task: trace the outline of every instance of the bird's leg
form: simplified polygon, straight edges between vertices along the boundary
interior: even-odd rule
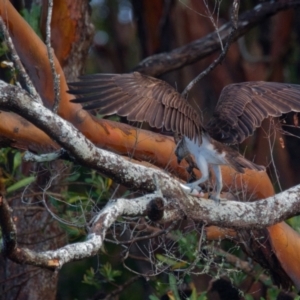
[[[212,169],[215,174],[216,182],[216,194],[214,195],[210,195],[210,197],[208,198],[212,199],[218,203],[219,203],[221,199],[220,196],[221,192],[223,187],[222,176],[220,165],[214,165],[216,164],[212,165],[211,164]]]
[[[200,191],[202,190],[198,185],[208,180],[209,176],[209,173],[208,164],[206,160],[202,155],[198,155],[197,159],[196,157],[197,165],[198,167],[201,172],[202,176],[201,178],[191,183],[184,185],[190,188],[191,192],[191,194],[194,189]]]

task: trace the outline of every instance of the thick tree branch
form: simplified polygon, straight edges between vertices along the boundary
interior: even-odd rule
[[[228,22],[219,29],[218,33],[214,32],[200,39],[167,53],[162,53],[148,57],[139,64],[134,70],[152,76],[157,76],[180,68],[193,63],[207,56],[220,49],[221,46],[219,38],[220,35],[223,44],[230,34],[231,28],[231,22]],[[289,1],[266,2],[258,5],[253,9],[246,12],[240,15],[237,25],[237,29],[234,34],[232,39],[234,41],[245,34],[249,30],[257,25],[267,18],[272,16],[279,12],[279,11],[300,6],[300,0],[287,0]]]
[[[15,86],[0,81],[0,108],[9,109],[19,114],[43,130],[65,149],[69,151],[79,163],[102,172],[128,187],[137,190],[142,190],[152,193],[136,199],[120,199],[110,201],[106,206],[92,221],[88,236],[85,242],[68,245],[57,250],[38,253],[16,247],[11,252],[10,257],[15,261],[53,268],[60,267],[67,262],[96,254],[102,245],[107,229],[121,216],[140,216],[144,215],[153,216],[157,221],[166,222],[187,217],[197,222],[203,222],[207,224],[233,228],[260,228],[274,224],[299,213],[300,209],[300,185],[270,198],[254,202],[221,201],[218,206],[214,201],[202,199],[187,195],[183,192],[178,181],[160,171],[132,163],[115,154],[97,148],[78,131],[75,127],[32,99],[27,92]],[[155,191],[159,188],[159,193]]]
[[[178,199],[164,199],[165,206],[163,212],[161,222],[167,222],[187,216],[195,221],[213,224],[222,225],[226,227],[247,228],[259,228],[270,225],[300,212],[299,196],[300,194],[300,186],[297,186],[282,193],[264,200],[254,202],[244,203],[233,201],[222,201],[220,205],[216,205],[213,201],[192,197],[188,197],[189,201],[185,201],[180,205],[176,203]],[[109,201],[105,207],[100,211],[91,222],[91,226],[86,241],[79,243],[67,245],[61,248],[56,250],[37,253],[28,249],[18,248],[14,242],[15,247],[10,247],[10,251],[5,250],[6,255],[16,262],[36,265],[49,268],[61,268],[65,263],[94,255],[98,252],[102,245],[107,231],[112,224],[121,216],[140,216],[149,214],[149,208],[151,208],[151,202],[156,201],[159,196],[158,192],[133,199],[119,199]],[[12,220],[8,206],[0,205],[0,216],[6,215],[5,220],[11,220]],[[1,221],[1,225],[4,235],[7,236],[6,224]],[[11,225],[11,221],[7,222]]]
[[[132,189],[153,193],[157,189],[156,184],[153,179],[157,176],[162,194],[166,201],[177,202],[173,200],[181,200],[175,205],[182,210],[186,215],[195,220],[204,221],[208,224],[221,225],[227,227],[245,227],[249,226],[260,227],[265,227],[297,214],[299,212],[298,195],[298,186],[286,192],[282,193],[268,199],[250,203],[222,201],[220,205],[216,205],[213,201],[203,201],[194,197],[186,195],[181,189],[178,181],[160,171],[132,163],[113,153],[97,148],[74,127],[69,123],[38,103],[33,101],[25,91],[17,87],[1,81],[0,86],[1,94],[0,107],[14,111],[33,123],[43,130],[64,148],[70,152],[79,163],[101,172]],[[173,218],[165,214],[163,218],[169,221]],[[169,206],[168,211],[172,211]]]
[[[0,108],[9,109],[15,112],[31,122],[38,127],[43,130],[52,138],[56,141],[65,149],[75,156],[76,160],[86,166],[97,170],[109,176],[119,183],[129,186],[136,190],[140,189],[148,192],[152,192],[156,189],[153,180],[154,170],[141,166],[135,165],[125,160],[121,157],[105,150],[101,150],[96,147],[87,139],[72,125],[60,117],[52,113],[42,105],[33,101],[25,91],[17,87],[1,82],[0,85],[1,93]],[[143,180],[139,180],[135,174],[144,174]],[[161,176],[166,179],[165,185],[169,177],[161,172]],[[150,172],[146,170],[152,170]]]

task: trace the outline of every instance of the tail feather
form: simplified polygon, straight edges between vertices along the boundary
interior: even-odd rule
[[[244,169],[246,168],[258,171],[265,171],[265,167],[261,165],[256,164],[250,161],[241,155],[239,153],[237,156],[233,157],[227,157],[227,159],[230,165],[237,171],[241,173],[244,173]]]

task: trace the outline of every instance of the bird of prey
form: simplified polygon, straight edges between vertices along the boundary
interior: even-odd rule
[[[220,165],[228,165],[238,172],[243,173],[245,168],[261,171],[266,169],[246,159],[237,151],[229,147],[230,144],[236,144],[240,143],[254,132],[256,128],[261,126],[262,121],[269,116],[276,117],[291,111],[300,112],[300,85],[269,82],[246,82],[228,85],[222,91],[216,107],[208,124],[203,125],[200,116],[188,102],[169,84],[161,80],[135,72],[127,74],[97,74],[80,77],[80,81],[70,83],[70,93],[77,96],[72,102],[81,103],[86,110],[97,109],[100,114],[107,115],[116,114],[122,116],[126,116],[129,121],[148,122],[151,127],[161,128],[178,133],[183,137],[177,149],[177,155],[182,156],[187,151],[194,156],[197,165],[201,172],[202,177],[196,181],[186,185],[190,192],[195,189],[201,190],[198,185],[208,180],[209,176],[209,165],[216,175],[216,194],[212,199],[219,200],[222,187],[222,178]]]

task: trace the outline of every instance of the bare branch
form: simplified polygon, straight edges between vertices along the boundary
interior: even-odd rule
[[[32,103],[32,99],[24,90],[1,81],[0,84],[0,107],[11,110],[22,116],[29,121],[46,132],[52,138],[57,141],[65,149],[74,156],[77,162],[91,168],[99,171],[114,179],[114,181],[129,186],[135,190],[143,190],[147,192],[152,192],[156,190],[155,182],[153,182],[154,174],[158,174],[159,179],[163,188],[168,188],[170,177],[162,172],[126,161],[120,156],[114,154],[108,151],[102,150],[94,146],[94,144],[87,139],[72,125],[69,122],[54,114],[39,103]],[[141,180],[141,174],[144,174]]]
[[[104,300],[114,299],[114,297],[121,293],[121,292],[133,283],[142,278],[140,275],[136,275],[128,280],[123,284],[118,286],[119,287],[105,297]],[[98,293],[92,298],[92,300],[101,299],[97,297]]]
[[[12,218],[10,208],[5,198],[0,194],[0,225],[2,232],[3,241],[3,245],[2,252],[6,255],[12,251],[15,248],[16,244],[16,228]]]
[[[8,31],[2,17],[0,17],[0,27],[3,34],[9,50],[10,50],[12,58],[13,61],[19,71],[21,76],[25,83],[28,91],[34,99],[36,101],[42,103],[42,101],[30,79],[15,49]]]
[[[219,29],[218,33],[214,32],[204,37],[186,45],[173,50],[167,53],[162,53],[148,57],[140,63],[134,70],[152,76],[157,76],[178,69],[202,59],[220,49],[220,41],[217,34],[219,34],[223,43],[227,40],[231,30],[231,22],[228,22]],[[267,18],[272,16],[279,12],[279,11],[300,6],[300,0],[287,0],[289,1],[266,2],[259,4],[253,9],[241,14],[237,23],[238,30],[234,33],[233,40],[234,41],[245,34],[249,30],[257,25]]]
[[[185,194],[182,190],[178,181],[160,171],[135,164],[115,154],[97,148],[74,127],[54,113],[37,102],[33,102],[28,93],[19,88],[0,81],[0,107],[14,111],[33,123],[55,139],[59,144],[70,152],[78,162],[106,174],[115,180],[131,188],[152,193],[133,199],[123,199],[111,200],[90,223],[89,234],[85,242],[68,245],[56,250],[37,253],[27,249],[14,248],[9,257],[18,262],[32,264],[50,268],[60,267],[65,263],[94,255],[101,248],[108,229],[120,216],[144,216],[153,217],[157,221],[163,223],[188,217],[196,222],[232,228],[262,228],[276,223],[300,213],[300,185],[269,198],[254,202],[221,201],[218,206],[213,200],[202,199]]]
[[[54,87],[54,92],[55,96],[53,108],[53,112],[57,112],[60,100],[60,83],[59,74],[56,73],[53,50],[51,47],[51,23],[53,7],[53,0],[48,0],[48,8],[46,26],[46,44],[48,55],[50,65],[53,79]]]
[[[157,184],[161,190],[152,200],[164,198],[163,207],[164,205],[163,215],[158,217],[162,220],[172,221],[177,217],[185,215],[196,221],[203,221],[210,225],[218,225],[237,228],[254,226],[253,227],[257,228],[268,226],[295,215],[299,213],[298,186],[268,199],[259,201],[252,203],[246,203],[231,201],[221,201],[220,205],[216,205],[213,201],[204,200],[185,194],[182,189],[179,182],[161,171],[135,164],[113,153],[97,148],[74,127],[69,123],[38,103],[33,103],[28,94],[19,88],[0,81],[0,107],[14,111],[27,119],[43,130],[58,142],[61,146],[69,151],[79,163],[101,172],[111,177],[116,181],[125,185],[135,190],[141,190],[152,193],[158,189]],[[160,210],[160,206],[159,202],[155,202],[152,208]],[[159,183],[152,180],[157,176]],[[130,204],[134,201],[130,199]]]
[[[17,245],[16,240],[11,238],[11,237],[16,235],[9,207],[2,196],[0,199],[0,224],[4,237],[5,242],[4,247],[6,256],[16,262],[29,264],[49,268],[59,268],[68,262],[81,259],[95,255],[100,249],[103,244],[107,229],[121,216],[128,215],[126,216],[146,215],[148,211],[148,206],[151,201],[158,197],[156,193],[132,200],[125,199],[111,200],[92,221],[90,230],[88,235],[86,241],[74,244],[70,244],[56,250],[37,253],[37,252],[24,248],[18,248]]]
[[[196,199],[193,197],[189,197],[190,202],[184,203],[185,208],[188,213],[188,217],[196,221],[222,225],[227,227],[246,228],[259,228],[273,224],[296,213],[300,212],[299,196],[300,194],[300,185],[286,191],[276,196],[260,201],[248,203],[241,203],[234,201],[222,201],[220,205],[216,205],[213,201],[202,199]],[[153,201],[157,198],[157,192],[134,199],[123,199],[111,200],[92,221],[88,236],[85,242],[78,243],[65,246],[57,250],[37,253],[27,249],[21,249],[16,247],[6,255],[17,262],[31,264],[49,268],[57,268],[68,262],[80,259],[94,255],[98,252],[102,245],[107,231],[114,222],[121,216],[133,216],[146,215],[149,211],[149,207]],[[168,222],[175,219],[182,218],[185,214],[179,212],[179,207],[175,214],[168,210],[171,203],[166,203],[163,217],[161,222]],[[10,211],[6,208],[6,214]]]
[[[270,276],[268,276],[264,274],[263,273],[258,275],[255,271],[254,269],[254,265],[253,265],[247,261],[241,259],[236,256],[225,251],[220,248],[217,248],[216,251],[217,254],[222,256],[229,263],[237,269],[240,270],[250,276],[254,279],[257,280],[257,279],[261,282],[266,286],[270,286]],[[292,292],[288,292],[288,295],[294,298],[295,297],[297,296],[296,293]],[[279,290],[280,290],[276,285],[272,285],[272,288]]]
[[[187,96],[189,92],[198,81],[199,81],[210,72],[216,68],[218,64],[221,64],[225,57],[227,53],[229,48],[233,41],[234,34],[237,30],[239,5],[239,0],[234,0],[232,11],[231,15],[232,27],[230,34],[229,34],[227,42],[224,48],[221,45],[222,51],[218,58],[203,71],[195,78],[191,81],[182,93],[182,96],[185,97]]]

